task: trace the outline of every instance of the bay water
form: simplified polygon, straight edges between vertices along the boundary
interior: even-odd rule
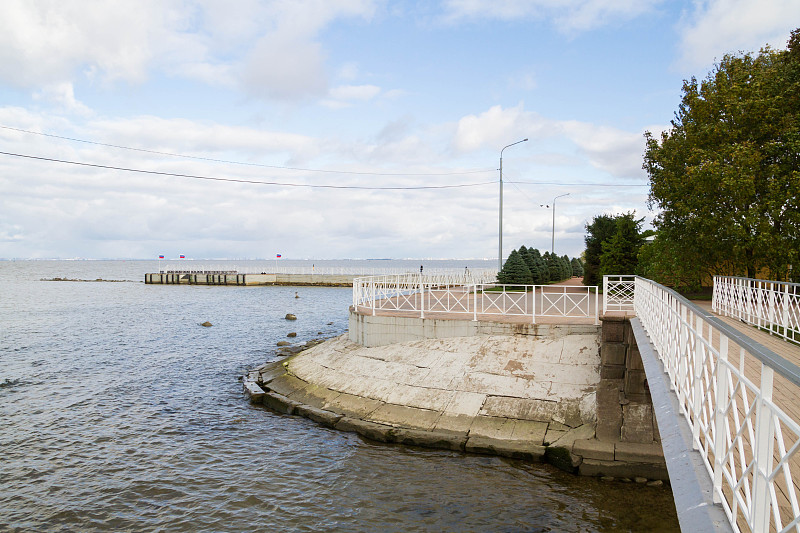
[[[242,394],[240,378],[248,370],[275,359],[275,345],[293,331],[298,342],[345,333],[352,294],[349,288],[176,286],[144,285],[144,273],[158,271],[158,261],[0,261],[0,530],[15,531],[597,531],[674,531],[678,526],[670,489],[576,477],[548,466],[491,457],[373,443],[351,434],[325,428],[303,418],[277,414],[250,404]],[[398,262],[314,261],[315,266],[418,267],[419,261]],[[486,261],[424,261],[425,267],[478,268],[494,266]],[[231,267],[268,271],[273,262],[216,262]],[[297,321],[285,321],[285,313],[295,313]],[[91,281],[46,281],[56,278]]]

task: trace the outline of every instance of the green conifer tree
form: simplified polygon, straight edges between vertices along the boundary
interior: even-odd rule
[[[498,275],[498,280],[501,284],[518,285],[527,285],[532,284],[532,280],[531,273],[518,251],[514,249],[511,253],[505,263],[502,270]]]

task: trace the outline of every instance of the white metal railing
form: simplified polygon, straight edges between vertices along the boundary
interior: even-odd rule
[[[679,402],[681,412],[692,431],[693,446],[700,452],[706,469],[713,482],[715,502],[721,503],[735,531],[800,531],[800,510],[796,482],[800,477],[800,425],[772,400],[777,379],[781,393],[793,398],[800,396],[800,368],[751,341],[670,289],[643,278],[636,277],[633,299],[635,311],[656,350]]]
[[[800,344],[800,284],[727,276],[715,276],[712,305],[712,309],[720,314],[736,318],[754,326],[768,330],[772,334],[780,336],[787,340]]]
[[[616,311],[634,311],[635,276],[629,275],[625,276],[616,275],[612,276],[603,276],[603,312]]]
[[[504,285],[493,283],[493,272],[471,274],[465,278],[464,273],[431,275],[409,274],[390,276],[376,276],[355,278],[353,285],[353,305],[356,310],[370,312],[374,315],[379,311],[391,311],[412,312],[424,318],[426,313],[458,313],[472,316],[472,320],[478,320],[478,315],[522,316],[530,317],[533,324],[538,317],[588,318],[599,324],[599,301],[597,297],[597,287],[572,286]]]

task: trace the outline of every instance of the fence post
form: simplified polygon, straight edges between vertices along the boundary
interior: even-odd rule
[[[532,292],[532,323],[536,325],[536,285],[533,285]]]
[[[754,466],[753,499],[753,506],[751,531],[768,531],[770,522],[770,494],[768,478],[772,469],[774,430],[771,411],[765,403],[772,400],[774,370],[766,365],[761,364],[761,384],[758,398],[755,441],[753,447]]]
[[[722,503],[722,482],[726,451],[725,426],[727,415],[728,393],[728,372],[726,363],[728,358],[728,337],[720,334],[720,347],[716,367],[717,384],[714,413],[714,440],[713,490],[712,497],[714,503]]]
[[[422,275],[420,275],[420,318],[424,320],[425,294],[425,285],[423,281]]]
[[[474,286],[473,284],[473,295],[474,293],[473,302],[473,321],[478,321],[477,317],[478,295],[478,287],[476,283]]]
[[[695,315],[695,345],[693,366],[692,373],[693,388],[692,395],[692,414],[693,422],[692,427],[693,443],[694,449],[699,449],[699,435],[701,422],[700,420],[702,400],[702,385],[703,353],[704,349],[703,342],[703,318],[699,315]]]
[[[372,316],[375,316],[376,313],[375,309],[376,301],[375,282],[375,278],[373,277],[369,279],[371,279],[371,289],[372,295],[371,299],[372,303]]]
[[[719,278],[716,274],[713,279],[712,300],[712,312],[717,312],[718,302],[718,278]]]
[[[608,276],[603,276],[603,312],[605,316],[608,310],[608,285],[609,279],[608,281]]]
[[[598,287],[596,286],[594,287],[595,291],[595,320],[594,324],[596,325],[600,325],[599,316],[599,302]],[[589,296],[591,292],[591,287],[587,287],[587,291]]]
[[[772,336],[773,332],[773,324],[776,324],[775,310],[776,304],[776,292],[773,287],[769,292],[769,316],[768,320],[769,324],[769,332]]]
[[[784,285],[783,302],[782,324],[783,331],[782,335],[784,339],[788,339],[789,323],[789,308],[790,304],[789,295],[789,285],[788,283]]]

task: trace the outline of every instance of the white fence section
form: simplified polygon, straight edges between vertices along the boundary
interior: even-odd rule
[[[691,429],[694,447],[699,451],[713,484],[715,501],[721,503],[735,531],[800,531],[800,509],[797,483],[800,477],[800,425],[773,401],[773,391],[792,397],[800,396],[800,368],[747,339],[718,319],[708,316],[699,308],[672,290],[646,279],[631,276],[605,281],[613,291],[616,284],[626,284],[634,280],[634,293],[626,302],[621,300],[620,305],[632,303],[663,364],[686,421]]]
[[[800,344],[800,284],[727,276],[714,276],[712,308],[715,312],[741,320],[747,323],[767,330],[772,334],[780,336],[787,340]]]
[[[466,278],[464,273],[429,275],[412,274],[355,278],[353,286],[353,306],[358,310],[368,310],[374,315],[380,311],[409,312],[424,318],[426,313],[458,313],[472,316],[472,320],[478,320],[478,315],[523,316],[530,317],[532,324],[539,317],[588,318],[599,324],[599,300],[597,296],[597,287],[528,285],[522,286],[500,285],[492,282],[495,276],[488,271],[484,273],[471,273]]]
[[[604,276],[603,281],[603,312],[614,311],[634,311],[633,300],[634,302],[635,276]]]

